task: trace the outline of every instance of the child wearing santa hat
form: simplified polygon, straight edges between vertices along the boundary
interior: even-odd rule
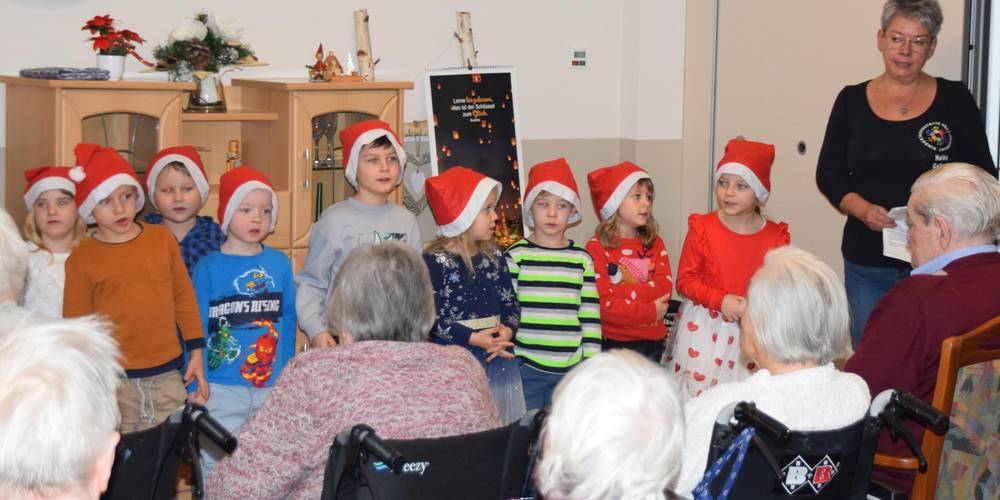
[[[86,224],[78,215],[75,202],[75,185],[69,176],[69,167],[37,167],[24,172],[27,182],[24,193],[24,198],[28,211],[24,226],[24,232],[28,242],[28,275],[23,298],[25,308],[56,318],[62,317],[63,297],[65,282],[65,263],[71,251],[86,234]]]
[[[484,366],[502,421],[506,424],[519,419],[525,412],[519,369],[513,353],[508,350],[519,324],[520,310],[505,261],[494,240],[494,231],[497,218],[495,208],[503,188],[499,182],[465,167],[453,166],[443,173],[426,180],[426,196],[440,235],[428,248],[424,256],[435,292],[436,319],[431,335],[437,343],[459,345],[469,349]]]
[[[624,348],[634,350],[654,361],[660,361],[664,348],[663,344],[667,333],[664,320],[672,288],[669,259],[664,243],[658,235],[658,225],[652,214],[654,187],[649,174],[633,163],[625,162],[598,169],[587,174],[594,209],[600,221],[593,237],[585,247],[594,259],[597,289],[600,297],[600,312],[602,321],[603,349]]]
[[[209,216],[198,216],[208,198],[210,187],[200,155],[193,146],[176,146],[163,149],[151,159],[143,181],[150,202],[155,211],[145,215],[144,220],[151,224],[161,224],[168,228],[178,242],[189,275],[193,275],[194,270],[200,258],[212,251],[218,250],[226,238],[216,222]]]
[[[218,218],[227,237],[220,250],[205,255],[194,270],[194,286],[207,339],[204,362],[211,395],[205,406],[222,425],[237,435],[244,422],[261,407],[284,366],[294,356],[296,329],[294,278],[289,259],[285,254],[261,243],[275,229],[278,212],[278,200],[272,184],[266,176],[249,166],[241,166],[223,174],[220,180]],[[203,445],[203,467],[206,473],[226,454],[213,443]]]
[[[718,210],[705,214],[693,214],[688,218],[689,229],[683,245],[677,278],[677,289],[685,298],[674,322],[674,349],[664,357],[664,364],[680,377],[681,395],[684,400],[695,397],[715,385],[745,379],[756,366],[741,353],[739,321],[742,314],[750,278],[763,262],[764,255],[771,249],[790,244],[787,224],[770,221],[760,214],[760,209],[767,201],[770,191],[770,173],[774,158],[774,145],[732,138],[728,143],[715,172],[715,193]]]
[[[168,230],[160,226],[140,224],[133,220],[145,201],[141,185],[131,166],[114,149],[91,144],[78,144],[75,149],[77,166],[69,173],[76,186],[76,201],[80,217],[96,226],[96,232],[78,245],[67,260],[63,315],[68,318],[98,313],[112,322],[127,377],[117,389],[122,432],[132,432],[156,426],[185,403],[184,383],[197,379],[199,395],[208,397],[202,364],[202,349],[205,345],[195,296],[175,239]],[[191,359],[182,377],[179,371],[184,363],[177,333],[178,327]]]
[[[329,207],[312,226],[306,261],[295,280],[297,288],[296,304],[299,327],[305,332],[313,347],[326,347],[335,345],[336,341],[329,331],[325,305],[334,280],[348,254],[358,246],[393,240],[398,240],[409,244],[419,251],[423,251],[423,243],[418,223],[414,215],[406,209],[388,200],[402,179],[402,168],[406,161],[406,152],[387,122],[375,119],[354,123],[340,132],[345,179],[357,191],[354,195]]]
[[[602,343],[599,299],[596,287],[593,260],[584,248],[566,237],[566,227],[580,220],[580,199],[570,166],[563,158],[537,164],[531,168],[523,202],[525,222],[532,230],[530,237],[517,242],[507,249],[505,256],[521,308],[521,320],[514,342],[514,353],[522,362],[520,371],[527,410],[549,407],[555,387],[567,372],[583,360],[600,352]]]

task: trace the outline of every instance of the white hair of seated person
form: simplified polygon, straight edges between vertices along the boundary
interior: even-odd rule
[[[32,313],[26,315],[9,312],[0,316],[0,350],[4,360],[0,365],[0,498],[97,498],[106,487],[114,459],[120,416],[116,400],[116,389],[124,373],[118,361],[119,348],[111,336],[109,324],[94,317],[71,319],[55,319]]]
[[[541,493],[549,500],[602,499],[656,500],[665,498],[665,491],[674,485],[679,473],[684,424],[681,404],[674,381],[666,371],[631,350],[615,350],[596,355],[570,371],[555,389],[550,415],[545,424],[542,455],[536,468],[535,480]]]
[[[358,247],[347,256],[334,281],[327,307],[330,331],[342,336],[349,342],[376,340],[415,342],[426,341],[435,319],[434,294],[426,264],[413,247],[396,241]]]
[[[832,269],[813,254],[791,245],[770,250],[766,255],[763,264],[753,276],[748,287],[746,308],[758,345],[772,361],[781,364],[812,363],[823,365],[835,359],[847,358],[852,354],[849,311],[844,285]]]
[[[20,298],[25,285],[27,274],[28,250],[15,223],[11,217],[4,209],[0,207],[0,304],[16,301]]]
[[[965,163],[949,163],[924,173],[916,180],[911,188],[911,203],[915,212],[921,216],[923,224],[929,224],[935,216],[940,216],[947,221],[953,232],[953,237],[963,246],[995,243],[1000,229],[1000,183],[982,168]]]

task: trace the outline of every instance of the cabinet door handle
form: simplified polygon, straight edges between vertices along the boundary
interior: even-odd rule
[[[308,148],[305,148],[303,154],[304,161],[303,165],[304,167],[303,176],[302,187],[304,191],[308,192],[310,189],[311,163],[310,160],[310,152]]]

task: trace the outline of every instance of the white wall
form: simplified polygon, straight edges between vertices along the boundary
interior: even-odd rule
[[[148,40],[139,53],[149,58],[155,45],[163,42],[179,20],[206,6],[223,16],[232,16],[247,30],[243,40],[252,44],[260,59],[272,65],[236,73],[239,77],[261,77],[270,75],[305,76],[304,65],[311,63],[319,41],[343,58],[354,47],[353,9],[368,8],[374,55],[382,60],[376,68],[377,79],[416,80],[418,87],[406,96],[406,120],[425,118],[420,76],[423,69],[456,66],[461,61],[454,32],[456,10],[470,11],[481,65],[515,65],[518,70],[522,139],[680,137],[681,87],[684,18],[683,0],[543,1],[512,0],[504,3],[483,0],[402,2],[389,0],[342,1],[294,0],[265,4],[220,0],[210,2],[186,0],[154,3],[119,0],[56,0],[32,2],[0,0],[0,17],[8,21],[5,28],[6,49],[0,64],[0,74],[13,74],[27,66],[93,66],[94,55],[80,26],[94,14],[109,14],[120,21],[120,26],[137,32]],[[622,110],[619,95],[641,96],[643,89],[658,101],[657,118],[646,120],[635,106]],[[623,68],[622,29],[627,24],[641,29],[631,30],[628,43],[646,57],[628,59],[628,68]],[[585,69],[569,66],[573,49],[587,49],[588,60]],[[144,67],[130,59],[126,78],[155,78],[162,75],[137,74]],[[664,17],[657,21],[639,12]],[[652,99],[639,99],[637,104],[648,103]],[[622,75],[629,75],[624,89]]]

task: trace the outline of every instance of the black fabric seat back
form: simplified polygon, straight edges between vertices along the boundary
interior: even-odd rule
[[[881,422],[877,417],[867,417],[851,425],[837,430],[806,432],[791,431],[786,442],[780,445],[762,432],[758,435],[775,460],[776,473],[756,442],[751,441],[746,457],[729,495],[729,499],[786,499],[790,497],[806,497],[816,499],[865,499]],[[717,422],[714,429],[706,470],[722,455],[739,434],[739,430]],[[733,464],[729,462],[711,484],[712,496],[717,496],[723,487]]]
[[[395,473],[385,464],[371,457],[367,453],[349,445],[342,439],[349,439],[352,428],[345,429],[338,437],[338,444],[332,446],[324,480],[324,499],[376,500],[483,499],[505,499],[521,497],[526,488],[531,486],[530,476],[534,458],[535,445],[544,416],[537,416],[534,410],[519,421],[498,429],[463,435],[430,439],[398,440],[384,440],[386,444],[402,453],[405,458],[400,474]],[[338,483],[335,478],[338,467],[342,472]]]

